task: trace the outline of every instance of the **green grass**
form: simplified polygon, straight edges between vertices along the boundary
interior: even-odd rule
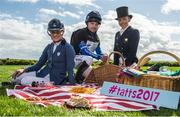
[[[28,103],[24,102],[25,101],[15,99],[11,97],[7,97],[6,94],[5,89],[7,88],[1,87],[0,88],[0,116],[35,116],[33,115],[40,116],[158,116],[156,115],[165,116],[180,116],[180,106],[178,110],[175,110],[162,108],[161,107],[159,111],[153,110],[137,112],[99,112],[84,110],[78,110],[80,109],[73,110],[65,109],[67,108],[57,107],[52,106],[45,108],[46,107],[42,107]],[[7,65],[1,65],[0,68],[0,82],[4,81],[8,81],[9,79],[10,74],[14,73],[12,72],[19,68],[25,67],[26,66]],[[175,70],[180,68],[173,68]],[[8,87],[11,88],[13,87]]]
[[[180,67],[169,67],[167,68],[171,71],[175,71],[180,70]],[[145,70],[149,67],[146,66],[141,69]]]

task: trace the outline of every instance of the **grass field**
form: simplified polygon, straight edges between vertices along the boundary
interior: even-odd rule
[[[159,111],[155,110],[146,111],[136,112],[98,112],[83,110],[78,110],[80,109],[74,110],[69,110],[65,108],[62,108],[50,106],[51,107],[46,108],[30,104],[31,103],[27,103],[21,100],[17,100],[6,96],[5,87],[0,87],[0,116],[42,116],[158,116],[156,115],[163,116],[180,116],[180,106],[178,110],[167,109],[165,108],[160,108],[160,110]],[[0,68],[0,82],[9,80],[9,77],[13,72],[14,71],[19,68],[25,67],[26,66],[6,65],[1,65]],[[172,70],[176,70],[180,68],[178,67],[173,67]]]

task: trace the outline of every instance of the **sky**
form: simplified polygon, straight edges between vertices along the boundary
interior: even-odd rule
[[[99,37],[101,41],[101,48],[104,53],[109,53],[113,50],[114,38],[116,32],[120,30],[118,23],[115,19],[117,17],[115,9],[121,6],[129,6],[129,11],[133,16],[130,25],[140,31],[140,41],[138,49],[137,56],[140,57],[145,54],[151,51],[156,50],[162,50],[172,52],[180,57],[180,0],[0,0],[0,58],[7,58],[30,59],[38,59],[46,45],[52,41],[47,34],[47,23],[53,18],[58,18],[64,23],[65,27],[65,33],[64,37],[69,43],[72,32],[78,29],[86,26],[84,21],[86,16],[90,11],[95,10],[99,11],[102,17],[102,23],[98,32]],[[175,60],[170,57],[166,55],[157,54],[158,55],[151,56],[155,59],[166,60]]]

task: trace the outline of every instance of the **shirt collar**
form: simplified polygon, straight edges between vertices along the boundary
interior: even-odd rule
[[[60,45],[61,41],[57,42],[53,44],[57,46]]]
[[[130,25],[127,26],[127,27],[123,29],[121,27],[120,31],[121,35],[125,32]]]

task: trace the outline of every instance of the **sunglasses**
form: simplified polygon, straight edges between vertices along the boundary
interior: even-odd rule
[[[63,34],[64,32],[64,30],[56,30],[52,31],[48,31],[49,34]]]

